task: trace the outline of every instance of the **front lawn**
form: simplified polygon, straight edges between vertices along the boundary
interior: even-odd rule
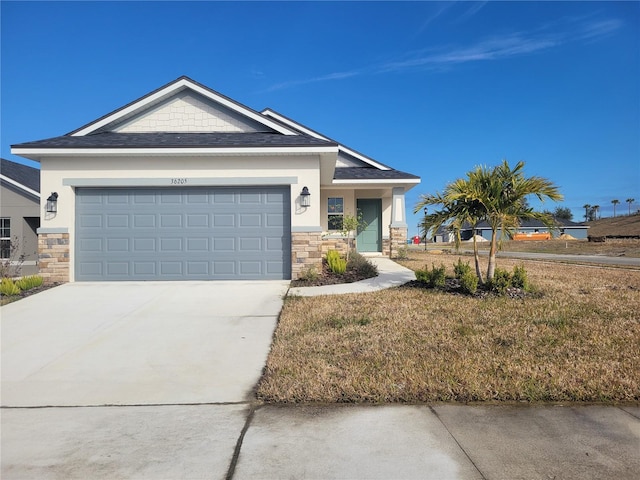
[[[539,294],[516,299],[494,296],[476,297],[412,287],[401,287],[374,293],[286,299],[264,376],[258,387],[257,396],[265,401],[284,402],[578,401],[591,402],[640,402],[640,271],[499,259],[498,266],[510,270],[516,265],[523,265]],[[444,263],[450,275],[459,256],[409,252],[414,259],[402,263],[414,269]]]

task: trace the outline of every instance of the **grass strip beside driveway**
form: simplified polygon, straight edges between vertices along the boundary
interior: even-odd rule
[[[541,295],[518,299],[493,297],[479,298],[422,289],[402,287],[373,293],[286,299],[265,372],[257,390],[258,398],[272,402],[414,402],[528,401],[640,402],[640,271],[499,259],[499,267],[511,270],[514,265],[524,265],[531,281]],[[458,255],[433,256],[410,252],[414,259],[402,263],[414,269],[443,263],[451,276]]]

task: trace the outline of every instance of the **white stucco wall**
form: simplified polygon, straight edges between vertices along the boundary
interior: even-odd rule
[[[292,229],[301,231],[318,229],[320,212],[319,196],[320,188],[319,159],[317,155],[281,157],[260,157],[238,156],[212,157],[148,157],[128,158],[124,157],[106,158],[44,158],[41,163],[41,191],[48,194],[42,196],[41,207],[43,212],[49,192],[58,192],[58,212],[54,214],[44,214],[41,223],[42,230],[60,229],[68,231],[70,239],[70,273],[72,282],[74,273],[75,201],[74,185],[92,186],[165,186],[169,187],[192,186],[287,184],[291,184],[291,217]],[[310,207],[300,207],[300,192],[306,185],[312,194]],[[176,180],[181,183],[172,184]]]

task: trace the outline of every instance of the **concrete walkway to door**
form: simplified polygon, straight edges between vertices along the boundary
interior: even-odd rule
[[[2,307],[2,405],[15,407],[36,406],[188,404],[246,401],[261,374],[289,281],[204,282],[115,282],[66,284]]]

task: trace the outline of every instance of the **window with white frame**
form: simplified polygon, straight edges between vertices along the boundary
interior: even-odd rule
[[[0,258],[5,259],[10,258],[11,254],[11,237],[10,218],[0,218]]]
[[[328,230],[332,230],[336,231],[338,230],[342,230],[343,226],[344,206],[344,199],[341,197],[328,197]]]

